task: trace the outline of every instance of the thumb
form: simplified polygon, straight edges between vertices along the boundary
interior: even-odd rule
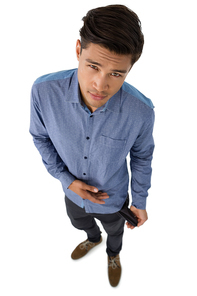
[[[86,191],[87,190],[91,192],[97,193],[98,192],[98,188],[97,188],[93,186],[87,185],[86,187]]]

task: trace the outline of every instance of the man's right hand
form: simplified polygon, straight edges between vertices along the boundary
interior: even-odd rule
[[[96,187],[88,185],[85,183],[79,180],[76,180],[72,182],[68,188],[69,189],[74,192],[78,195],[84,199],[87,199],[94,203],[101,204],[105,204],[104,198],[105,199],[109,198],[108,194],[106,193],[100,192]]]

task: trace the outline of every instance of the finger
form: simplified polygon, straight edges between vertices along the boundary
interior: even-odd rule
[[[142,226],[145,222],[147,220],[140,220],[137,225],[137,227],[138,227]]]
[[[93,196],[94,199],[100,201],[108,199],[110,197],[101,197]]]
[[[91,196],[97,199],[105,199],[109,198],[109,195],[106,193],[101,192],[95,193],[88,191],[87,191]]]
[[[102,200],[104,199],[99,199],[95,198],[93,194],[92,193],[87,191],[87,200],[88,198],[91,202],[99,204],[104,204],[106,203]]]
[[[98,193],[98,188],[97,188],[93,186],[87,185],[87,183],[84,189],[91,192]]]
[[[127,226],[127,228],[132,230],[136,227],[133,226]]]
[[[93,197],[100,200],[104,199],[108,199],[109,197],[109,195],[105,194],[100,194],[102,195],[98,194],[92,194]]]
[[[89,200],[93,202],[93,203],[100,204],[105,204],[105,201],[101,199],[99,199],[92,197],[93,198]]]
[[[129,223],[127,222],[126,221],[127,228],[132,229],[136,228],[135,227]]]
[[[96,195],[108,196],[109,195],[105,192],[98,191],[100,192],[96,193]]]

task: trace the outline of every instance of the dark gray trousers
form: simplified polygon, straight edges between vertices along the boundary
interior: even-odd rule
[[[99,220],[108,235],[107,240],[107,247],[106,251],[109,256],[115,256],[121,252],[122,246],[122,240],[124,229],[125,220],[117,215],[116,213],[112,214],[100,214],[86,213],[84,208],[79,207],[65,196],[65,201],[67,212],[73,226],[80,230],[84,230],[87,234],[89,241],[94,242],[98,242],[101,236],[101,232],[95,220],[95,218]]]

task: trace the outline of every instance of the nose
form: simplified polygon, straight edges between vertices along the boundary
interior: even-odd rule
[[[95,77],[94,78],[93,87],[99,92],[105,91],[108,90],[109,87],[107,78],[104,76],[100,74],[99,74]]]

